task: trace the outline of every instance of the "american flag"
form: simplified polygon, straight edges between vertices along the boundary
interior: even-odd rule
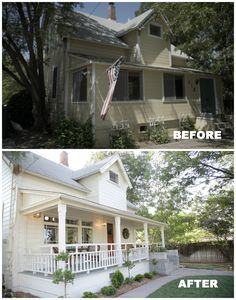
[[[111,103],[115,88],[119,74],[120,68],[120,66],[123,60],[123,57],[120,57],[116,62],[107,69],[107,72],[109,80],[109,90],[103,105],[100,116],[102,120],[105,120],[106,115],[111,105]]]

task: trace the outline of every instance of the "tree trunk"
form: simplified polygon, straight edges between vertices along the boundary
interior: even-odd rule
[[[45,100],[45,96],[41,95],[39,95],[35,89],[32,89],[31,91],[32,99],[34,107],[33,110],[33,114],[35,121],[34,126],[35,130],[42,132],[48,129],[48,114],[47,112]]]

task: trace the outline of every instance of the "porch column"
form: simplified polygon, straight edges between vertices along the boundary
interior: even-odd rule
[[[148,233],[148,224],[146,223],[143,224],[144,228],[144,236],[145,246],[147,250],[147,259],[149,259],[149,248]]]
[[[164,226],[162,226],[161,229],[161,239],[162,247],[165,248],[165,241],[164,230]]]
[[[59,218],[58,225],[58,242],[59,252],[66,251],[66,246],[65,248],[66,240],[66,212],[67,208],[65,204],[58,204],[58,220]]]
[[[122,264],[122,258],[121,241],[121,229],[120,222],[121,224],[120,216],[116,216],[115,219],[115,239],[117,255],[117,261],[119,266],[123,265]]]

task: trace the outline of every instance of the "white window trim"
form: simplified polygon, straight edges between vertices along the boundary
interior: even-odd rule
[[[148,36],[159,39],[163,39],[163,26],[161,24],[154,22],[150,22],[148,26]],[[152,35],[150,32],[150,25],[156,26],[160,27],[161,31],[161,35],[160,37],[155,35]]]
[[[82,244],[86,244],[88,243],[83,243],[83,228],[86,229],[90,229],[92,230],[91,239],[93,244],[94,238],[94,222],[92,221],[90,221],[81,220],[81,242]],[[82,223],[83,221],[86,222],[92,222],[93,225],[91,226],[82,225]]]
[[[162,74],[162,90],[163,94],[162,98],[162,102],[165,103],[169,104],[174,103],[187,103],[188,101],[187,102],[186,87],[186,78],[185,74],[178,73],[174,73],[172,74],[174,75],[176,75],[183,76],[184,88],[184,98],[182,99],[177,99],[176,97],[171,99],[169,98],[165,98],[164,89],[164,75],[167,74],[171,74],[173,73],[163,73]]]
[[[88,76],[87,79],[87,97],[86,101],[73,101],[73,78],[74,74],[84,69],[87,69],[87,74],[89,73],[88,69],[88,65],[87,64],[84,66],[80,66],[79,68],[72,70],[71,79],[71,102],[72,104],[81,105],[81,104],[84,105],[88,105],[89,102],[88,101],[89,84]]]
[[[111,170],[109,170],[108,175],[108,182],[109,182],[115,185],[116,186],[120,186],[119,174]],[[110,179],[110,172],[111,172],[115,173],[118,177],[118,182],[115,182]]]

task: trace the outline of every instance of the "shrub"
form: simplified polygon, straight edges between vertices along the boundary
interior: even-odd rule
[[[146,272],[145,274],[144,272],[144,277],[148,279],[152,279],[153,278],[153,274],[151,273]]]
[[[157,272],[156,271],[152,271],[151,273],[153,276],[157,275]]]
[[[74,120],[66,118],[63,118],[59,120],[53,125],[54,128],[53,132],[53,136],[51,144],[51,146],[58,148],[64,149],[77,148],[92,148],[94,144],[93,129],[91,118],[88,119],[84,124],[80,124]]]
[[[109,296],[114,295],[116,292],[116,288],[114,286],[110,285],[111,286],[106,286],[101,289],[101,293],[104,295]]]
[[[89,292],[85,291],[87,292],[84,292],[82,298],[98,298],[98,297],[95,293]]]
[[[22,90],[11,97],[7,105],[9,111],[10,117],[11,120],[17,123],[18,123],[25,129],[29,128],[33,126],[34,122],[33,113],[32,115],[33,104],[31,96],[27,91],[28,90]]]
[[[141,274],[137,274],[134,278],[135,281],[140,282],[144,279],[144,275]]]
[[[158,144],[164,144],[169,142],[170,140],[167,129],[165,128],[163,124],[159,123],[149,128],[149,137],[150,141],[151,141]]]
[[[161,246],[158,250],[158,252],[166,252],[166,248],[162,247]]]
[[[114,287],[118,289],[120,287],[121,287],[124,281],[124,277],[122,273],[118,270],[116,270],[113,275],[112,278],[112,280],[111,280]]]
[[[116,130],[112,130],[110,137],[110,148],[115,149],[131,149],[136,148],[135,142],[132,136],[132,132],[128,129],[114,129]]]
[[[127,277],[126,279],[125,277],[124,284],[129,284],[134,282],[134,280],[131,276],[131,278]]]
[[[180,131],[194,131],[195,129],[195,124],[193,119],[189,116],[186,117],[181,119],[180,124]]]

